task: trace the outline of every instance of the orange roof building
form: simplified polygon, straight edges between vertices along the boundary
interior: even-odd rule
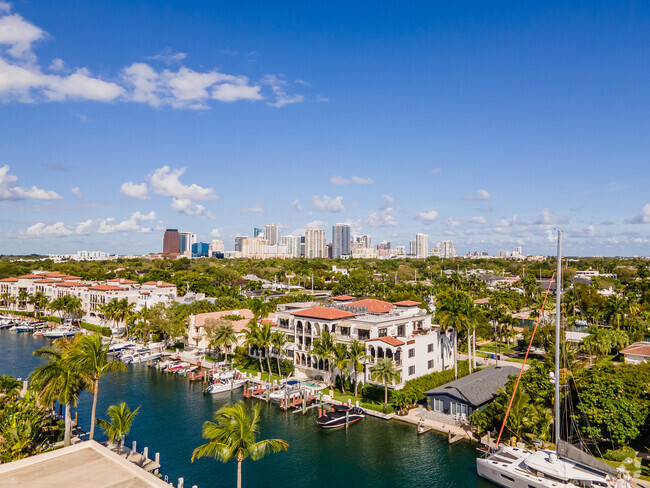
[[[346,304],[347,307],[365,307],[369,313],[386,313],[390,312],[391,308],[394,307],[392,303],[376,299],[364,299],[360,300]]]
[[[412,307],[421,305],[421,302],[419,302],[411,300],[403,300],[405,301],[396,302],[393,304],[399,307]]]
[[[347,318],[354,317],[358,314],[350,312],[328,307],[317,306],[302,310],[291,312],[291,315],[303,317],[330,321],[343,319]]]

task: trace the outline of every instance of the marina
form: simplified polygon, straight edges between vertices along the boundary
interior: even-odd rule
[[[369,416],[348,429],[321,429],[316,426],[318,408],[311,408],[303,415],[292,415],[281,410],[277,404],[251,399],[244,401],[262,403],[262,430],[266,436],[283,438],[291,445],[288,451],[256,462],[244,461],[245,482],[247,486],[277,486],[279,478],[285,484],[306,483],[315,487],[333,485],[386,487],[401,486],[490,487],[494,485],[477,477],[475,467],[477,452],[473,444],[462,441],[449,446],[447,436],[429,432],[418,436],[416,426],[394,420],[388,421]],[[190,462],[192,449],[202,443],[201,426],[219,408],[227,403],[243,399],[243,389],[211,395],[203,395],[203,382],[189,382],[189,376],[163,373],[144,364],[129,364],[125,372],[112,373],[102,378],[97,417],[102,418],[108,405],[125,400],[131,408],[143,406],[126,441],[127,447],[135,440],[141,446],[148,446],[150,452],[160,452],[161,464],[160,473],[171,481],[183,477],[187,487],[211,488],[235,486],[235,466],[206,458]],[[31,352],[51,342],[47,339],[0,330],[0,373],[25,378],[40,361]],[[77,410],[80,428],[88,430],[92,397],[85,392],[80,398]]]

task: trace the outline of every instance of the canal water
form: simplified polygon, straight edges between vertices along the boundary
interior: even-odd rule
[[[495,486],[477,477],[475,467],[476,447],[463,441],[449,447],[446,436],[430,433],[417,436],[414,426],[395,421],[386,421],[369,417],[345,430],[321,430],[315,426],[316,413],[313,409],[305,415],[282,412],[278,407],[251,399],[246,402],[262,404],[261,438],[282,438],[290,444],[289,451],[271,455],[259,461],[245,460],[242,467],[243,485],[250,487],[302,486],[313,488],[341,486],[352,487],[488,487]],[[203,422],[210,419],[215,411],[225,404],[242,399],[242,390],[209,396],[201,394],[201,385],[190,384],[185,376],[164,374],[143,365],[129,365],[127,371],[107,374],[101,381],[97,417],[104,417],[108,405],[124,401],[133,409],[142,406],[127,439],[127,446],[136,439],[139,451],[147,445],[150,453],[161,452],[161,472],[176,484],[178,477],[185,477],[185,487],[214,488],[228,488],[236,486],[236,462],[222,463],[212,459],[200,459],[191,464],[191,451],[202,442],[201,427]],[[0,373],[25,378],[42,359],[33,356],[32,351],[51,342],[47,339],[33,337],[29,334],[0,330]],[[80,426],[88,431],[92,397],[84,392],[80,397],[77,408]]]

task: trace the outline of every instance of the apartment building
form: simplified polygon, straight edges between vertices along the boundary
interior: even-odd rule
[[[370,370],[378,360],[385,357],[393,359],[401,374],[401,381],[393,387],[401,388],[406,381],[434,372],[454,367],[453,343],[455,339],[453,329],[442,331],[439,325],[432,324],[432,315],[418,306],[419,302],[407,301],[392,303],[374,299],[357,300],[348,296],[332,298],[331,303],[324,305],[308,303],[281,304],[277,310],[274,329],[285,333],[289,341],[287,356],[294,361],[297,376],[329,380],[329,363],[315,356],[311,350],[314,339],[324,331],[333,332],[336,342],[348,343],[354,340],[362,341],[365,345],[368,358],[364,372],[360,373],[359,381],[370,383]]]

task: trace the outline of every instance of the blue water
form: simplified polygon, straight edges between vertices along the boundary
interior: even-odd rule
[[[305,415],[283,412],[275,405],[267,405],[254,399],[247,402],[262,404],[261,437],[266,438],[282,438],[291,444],[289,450],[255,462],[246,459],[243,464],[243,485],[250,487],[306,486],[310,488],[343,486],[348,487],[488,487],[493,485],[477,478],[475,467],[476,447],[463,442],[449,446],[446,437],[431,433],[416,435],[414,426],[398,422],[367,418],[351,427],[347,433],[343,430],[322,430],[315,427],[316,412],[312,410]],[[208,396],[202,394],[200,385],[190,384],[184,376],[164,374],[143,365],[133,365],[125,372],[108,374],[101,381],[97,417],[103,417],[108,405],[124,401],[133,409],[142,405],[126,443],[137,440],[139,452],[147,445],[152,458],[154,452],[161,452],[162,473],[175,483],[179,477],[185,477],[185,487],[197,485],[201,488],[227,488],[236,486],[236,461],[225,464],[211,459],[202,459],[190,463],[192,449],[202,443],[201,426],[219,408],[228,402],[240,400],[242,391]],[[0,329],[0,373],[24,378],[40,361],[31,352],[51,341]],[[92,397],[85,392],[80,398],[77,409],[81,428],[88,431]]]

